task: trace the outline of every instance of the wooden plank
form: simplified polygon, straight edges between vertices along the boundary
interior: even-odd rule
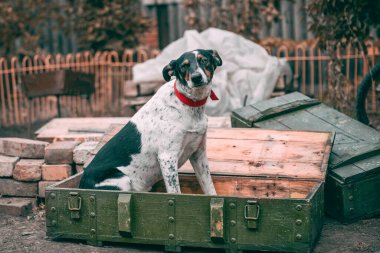
[[[354,165],[360,168],[365,171],[370,171],[373,173],[379,171],[380,167],[380,153],[379,155],[362,160],[354,163],[353,165]]]
[[[274,98],[269,100],[265,100],[250,106],[243,107],[233,111],[232,116],[246,122],[247,125],[252,126],[254,119],[256,118],[264,112],[278,107],[284,106],[289,103],[294,102],[310,99],[310,98],[298,92],[294,92],[284,96]]]
[[[99,141],[104,133],[94,132],[95,133],[87,132],[70,132],[69,129],[88,129],[96,127],[96,129],[103,130],[105,131],[112,124],[126,124],[130,118],[126,117],[102,117],[100,118],[60,118],[54,119],[49,122],[40,129],[36,131],[36,138],[39,140],[43,140],[51,142],[58,141],[70,140],[87,141]]]
[[[62,141],[99,141],[107,130],[112,124],[117,124],[124,125],[128,123],[131,117],[89,117],[87,118],[58,118],[50,121],[35,132],[37,140],[44,140],[49,142]],[[208,123],[209,127],[231,127],[229,117],[209,117]]]
[[[301,198],[306,198],[306,197],[318,182],[310,181],[275,179],[268,179],[258,178],[219,176],[213,176],[212,178],[218,196],[233,196],[259,198],[281,198],[285,199],[288,198],[296,199]],[[196,178],[194,175],[180,175],[180,182],[181,192],[185,194],[203,194]],[[152,192],[166,192],[165,186],[162,180],[152,188]]]
[[[263,162],[261,161],[256,163],[247,161],[246,162],[238,161],[221,161],[209,160],[209,166],[212,175],[229,175],[252,176],[276,178],[281,177],[304,179],[318,179],[323,180],[325,173],[326,172],[321,169],[321,165],[318,163],[290,163],[279,161],[275,162],[271,161],[267,161]],[[182,173],[189,173],[193,174],[194,172],[190,162],[187,162],[178,170]]]
[[[282,130],[292,130],[287,126],[276,120],[278,119],[274,118],[272,119],[268,119],[264,121],[259,122],[258,125],[255,123],[253,123],[253,127],[260,127],[264,129]]]
[[[367,126],[355,120],[350,117],[331,108],[323,104],[317,108],[308,108],[307,111],[316,117],[322,119],[335,127],[339,130],[352,138],[353,137],[358,140],[375,143],[380,141],[380,136],[379,132],[375,129]]]
[[[226,141],[230,139],[239,140],[244,140],[267,141],[276,141],[280,142],[285,141],[297,142],[310,143],[326,143],[329,138],[329,133],[317,131],[318,132],[290,130],[292,131],[283,131],[267,129],[260,129],[238,128],[209,128],[207,132],[207,139],[225,139]]]
[[[283,177],[305,179],[311,179],[323,181],[325,177],[326,164],[326,160],[331,150],[326,148],[330,145],[330,133],[324,133],[297,131],[284,131],[257,129],[237,128],[232,129],[224,128],[211,128],[208,130],[207,145],[207,149],[209,162],[212,173],[234,175],[277,177]],[[95,154],[124,126],[122,125],[112,125],[93,152]],[[192,172],[192,168],[188,163],[180,169],[183,172]]]
[[[280,143],[272,141],[231,140],[226,141],[225,139],[211,139],[213,138],[207,140],[207,146],[208,158],[212,160],[237,160],[254,162],[269,161],[297,162],[304,163],[313,162],[321,164],[323,156],[323,153],[326,143],[316,143],[314,144],[298,142],[289,142],[285,141]]]
[[[364,171],[360,168],[351,164],[349,165],[334,169],[331,173],[334,175],[338,176],[340,180],[345,181],[343,182],[348,182],[350,178],[354,177],[358,177],[358,175],[360,175],[364,176],[363,173]]]
[[[297,92],[294,92],[285,96],[278,97],[271,99],[262,101],[250,106],[261,112],[262,111],[266,110],[280,106],[282,106],[291,102],[294,102],[307,99],[311,99],[301,93]]]

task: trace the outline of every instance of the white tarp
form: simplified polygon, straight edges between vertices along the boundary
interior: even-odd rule
[[[218,101],[208,101],[206,111],[208,115],[215,116],[228,115],[232,110],[242,107],[245,99],[247,105],[269,98],[280,75],[286,74],[290,76],[290,68],[284,59],[278,59],[269,55],[263,47],[236,34],[227,31],[214,28],[210,28],[200,33],[194,30],[186,31],[183,37],[173,42],[169,45],[155,58],[140,64],[136,64],[133,70],[133,77],[135,82],[147,82],[163,79],[162,74],[162,70],[171,60],[176,59],[185,52],[197,49],[214,49],[218,52],[223,61],[223,66],[219,67],[213,77],[213,89],[220,100]]]

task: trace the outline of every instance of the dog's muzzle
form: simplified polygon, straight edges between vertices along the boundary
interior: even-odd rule
[[[203,78],[201,74],[202,73],[196,72],[195,72],[191,74],[191,80],[196,87],[199,86],[203,85]]]

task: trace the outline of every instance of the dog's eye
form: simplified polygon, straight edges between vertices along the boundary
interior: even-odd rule
[[[190,61],[186,60],[181,64],[180,70],[181,69],[182,72],[185,72],[189,66],[189,62]]]
[[[182,65],[181,66],[181,70],[182,72],[186,72],[186,71],[188,67],[188,65],[186,64]]]
[[[208,63],[208,59],[204,57],[201,59],[201,63],[205,65]]]

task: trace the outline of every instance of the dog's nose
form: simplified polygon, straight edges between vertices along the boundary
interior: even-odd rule
[[[198,72],[196,72],[191,75],[191,79],[193,83],[198,84],[202,82],[202,75]]]

